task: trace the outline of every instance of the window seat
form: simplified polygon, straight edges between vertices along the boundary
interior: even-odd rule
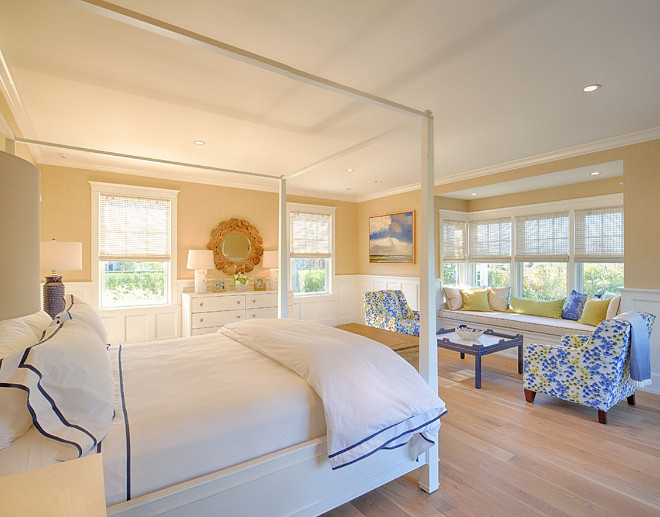
[[[550,318],[546,317],[504,312],[488,312],[439,310],[438,315],[438,328],[452,328],[462,324],[484,329],[489,328],[504,333],[515,334],[519,333],[523,334],[525,343],[541,342],[547,344],[559,344],[562,335],[568,334],[589,335],[594,331],[596,327],[571,320]]]

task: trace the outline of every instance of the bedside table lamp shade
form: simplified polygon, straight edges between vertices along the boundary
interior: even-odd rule
[[[189,250],[188,256],[187,269],[195,269],[195,293],[199,294],[207,292],[206,283],[206,277],[207,269],[211,269],[215,267],[214,263],[213,250]]]
[[[60,242],[53,239],[51,242],[41,242],[41,268],[45,270],[51,270],[52,274],[46,277],[46,282],[43,287],[43,308],[52,318],[64,309],[64,297],[65,291],[64,284],[61,282],[62,276],[57,274],[57,270],[82,270],[82,243],[78,242]]]
[[[11,154],[0,151],[0,285],[2,289],[0,300],[0,320],[15,318],[31,314],[39,311],[39,267],[40,213],[39,207],[40,189],[40,172],[34,165]]]
[[[279,264],[278,263],[278,254],[277,250],[269,250],[263,252],[263,269],[270,269],[271,285],[271,289],[275,289],[277,286],[277,273]]]

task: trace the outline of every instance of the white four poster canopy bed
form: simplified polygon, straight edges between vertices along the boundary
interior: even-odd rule
[[[437,397],[437,359],[435,341],[433,194],[433,144],[432,115],[332,82],[106,2],[96,0],[73,3],[110,17],[187,43],[205,47],[285,76],[410,115],[422,123],[422,153],[420,234],[420,374],[390,350],[367,339],[321,325],[286,319],[248,322],[225,327],[215,335],[105,348],[104,330],[91,309],[72,297],[64,314],[35,335],[39,343],[0,360],[0,388],[31,401],[27,404],[34,427],[0,452],[0,475],[99,451],[103,454],[108,513],[117,515],[317,515],[415,469],[420,469],[420,486],[430,493],[438,488],[437,432],[444,405]],[[78,408],[66,409],[66,390],[56,376],[44,378],[39,367],[50,369],[50,356],[70,346],[73,340],[81,365],[77,374],[96,383],[82,395],[91,408],[82,417]],[[279,192],[279,314],[287,318],[287,269],[286,179],[281,177]],[[16,142],[74,148],[70,146],[13,137]],[[150,161],[172,164],[164,160],[138,157]],[[88,373],[86,360],[98,375]],[[68,365],[59,375],[71,375]]]

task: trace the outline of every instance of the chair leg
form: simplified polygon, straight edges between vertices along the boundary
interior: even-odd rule
[[[636,405],[636,400],[634,392],[631,396],[627,397],[627,403],[632,406]]]
[[[526,402],[533,403],[535,399],[536,393],[535,391],[524,389],[524,393],[526,401]]]
[[[598,419],[599,423],[603,424],[607,424],[607,413],[606,411],[598,410]]]

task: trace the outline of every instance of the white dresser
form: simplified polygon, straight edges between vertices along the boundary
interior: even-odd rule
[[[215,332],[222,326],[229,323],[245,319],[264,318],[277,318],[278,312],[278,291],[247,291],[243,292],[229,291],[221,293],[208,293],[202,294],[182,293],[182,336],[186,336],[206,334]],[[289,315],[293,314],[293,295],[289,292]]]

